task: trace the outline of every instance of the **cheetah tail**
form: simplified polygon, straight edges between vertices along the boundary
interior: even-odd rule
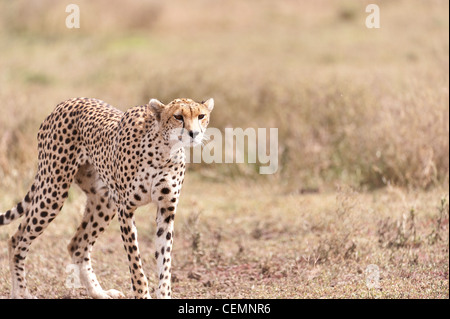
[[[28,210],[35,192],[35,185],[33,184],[31,188],[26,195],[25,198],[14,207],[4,213],[0,213],[0,226],[9,224],[10,223],[14,220],[20,217]]]

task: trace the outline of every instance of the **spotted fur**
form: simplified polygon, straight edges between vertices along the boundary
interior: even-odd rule
[[[122,239],[129,263],[133,293],[136,298],[150,298],[147,279],[143,271],[138,245],[134,214],[136,208],[152,202],[157,205],[155,253],[159,282],[156,292],[158,298],[171,298],[171,268],[174,220],[185,173],[185,155],[184,144],[193,145],[200,144],[215,102],[211,99],[200,104],[189,99],[176,99],[166,106],[153,98],[147,105],[133,107],[124,113],[99,100],[86,98],[76,98],[60,103],[42,124],[38,133],[38,172],[30,189],[23,200],[10,210],[0,214],[0,225],[7,224],[24,215],[16,233],[8,241],[12,286],[11,296],[15,298],[32,298],[26,287],[25,260],[31,244],[45,229],[60,211],[73,181],[83,190],[87,197],[83,219],[68,247],[73,263],[79,267],[81,281],[92,298],[118,298],[124,295],[117,290],[102,290],[91,265],[90,253],[97,238],[106,229],[113,218],[118,215]]]

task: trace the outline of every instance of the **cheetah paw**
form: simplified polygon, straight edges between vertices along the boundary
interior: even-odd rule
[[[111,298],[114,299],[120,299],[125,298],[125,295],[121,292],[117,290],[113,289],[111,289],[104,292]]]
[[[95,299],[114,299],[125,298],[125,297],[120,291],[113,289],[111,289],[106,291],[104,290],[91,291],[90,296]]]
[[[38,298],[34,296],[26,290],[23,292],[12,292],[10,298],[13,299],[38,299]]]

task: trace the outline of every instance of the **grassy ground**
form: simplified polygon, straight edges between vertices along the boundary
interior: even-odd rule
[[[202,0],[166,2],[147,0],[140,6],[132,6],[119,1],[79,1],[81,29],[66,29],[65,3],[57,5],[48,0],[25,1],[0,1],[0,71],[0,91],[2,116],[0,120],[0,174],[6,174],[13,169],[26,173],[34,167],[36,131],[45,116],[61,101],[78,96],[96,97],[122,109],[147,102],[152,96],[166,103],[177,97],[190,97],[197,100],[213,97],[217,103],[211,125],[220,129],[227,127],[277,127],[279,131],[279,175],[293,187],[322,188],[337,180],[357,187],[376,188],[388,184],[426,188],[448,182],[449,163],[448,18],[448,1],[380,1],[381,29],[367,29],[364,24],[367,15],[364,1],[281,1],[260,0],[245,1],[229,0],[225,4]],[[254,176],[257,170],[252,167],[219,165],[214,170],[225,174]]]
[[[232,184],[212,182],[194,173],[187,177],[175,225],[175,237],[173,265],[173,292],[175,298],[449,298],[449,265],[448,190],[436,190],[432,192],[406,192],[395,188],[369,193],[359,193],[347,187],[341,187],[334,193],[304,195],[254,183],[238,182]],[[29,284],[32,293],[41,298],[86,298],[85,290],[64,287],[68,276],[65,268],[70,262],[66,247],[80,220],[80,210],[84,203],[79,191],[73,188],[68,204],[46,232],[34,244],[28,258]],[[128,267],[116,220],[97,243],[93,255],[93,264],[102,285],[106,288],[120,289],[130,297]],[[154,256],[155,208],[143,209],[136,215],[140,246],[145,270],[153,287],[157,284]],[[10,289],[6,242],[0,248],[0,296],[7,297]],[[380,272],[379,288],[370,288],[366,285],[368,265],[376,265]],[[15,231],[17,223],[1,229],[0,236],[3,242]]]
[[[97,97],[123,110],[156,97],[165,103],[182,96],[202,100],[213,96],[216,102],[211,127],[279,128],[279,170],[274,176],[258,176],[258,165],[190,165],[176,222],[173,272],[175,297],[222,298],[448,298],[449,249],[448,216],[449,151],[449,30],[448,1],[397,0],[380,2],[381,29],[367,29],[365,6],[373,1],[346,0],[294,1],[248,0],[209,1],[205,0],[175,1],[142,0],[139,6],[116,0],[80,1],[81,29],[67,29],[65,6],[74,1],[28,0],[0,1],[0,212],[8,209],[23,198],[36,172],[36,134],[41,122],[59,102],[75,96]],[[84,290],[65,288],[66,268],[70,261],[65,248],[79,222],[84,198],[75,188],[62,213],[32,247],[28,261],[31,293],[43,298],[85,298]],[[129,274],[118,228],[115,221],[94,249],[94,266],[102,286],[121,290],[129,295]],[[153,253],[154,212],[143,208],[137,219],[144,266],[152,284],[156,284]],[[0,228],[0,297],[8,297],[10,288],[6,241],[18,224]],[[368,265],[377,265],[380,271],[380,288],[368,289],[366,283]]]

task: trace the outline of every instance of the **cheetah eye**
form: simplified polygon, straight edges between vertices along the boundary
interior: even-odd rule
[[[183,116],[181,115],[174,115],[174,118],[179,121],[183,121]]]
[[[205,114],[200,114],[198,117],[199,120],[203,119],[205,116]]]

